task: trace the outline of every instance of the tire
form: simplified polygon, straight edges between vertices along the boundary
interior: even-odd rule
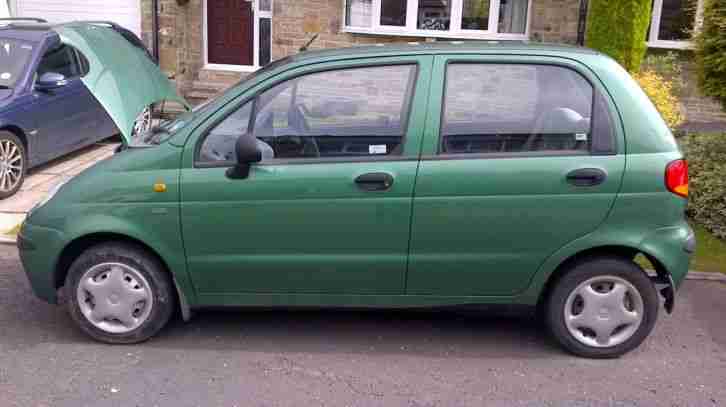
[[[6,131],[0,131],[0,199],[5,199],[15,194],[22,186],[24,182],[27,168],[27,154],[23,142],[13,133]]]
[[[160,331],[169,321],[175,308],[176,298],[174,287],[169,274],[157,258],[144,249],[136,245],[119,242],[111,242],[97,245],[85,250],[71,265],[65,281],[65,291],[70,314],[75,323],[86,333],[98,341],[111,344],[131,344],[146,341]]]
[[[570,267],[556,283],[547,299],[544,311],[546,323],[554,338],[564,349],[578,356],[590,358],[617,358],[639,346],[651,332],[656,322],[660,303],[655,287],[646,274],[630,259],[612,256],[592,258],[577,263]]]

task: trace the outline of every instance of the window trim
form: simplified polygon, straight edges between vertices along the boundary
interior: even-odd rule
[[[223,109],[230,105],[235,104],[232,108],[218,119],[211,122],[197,139],[193,152],[193,168],[229,168],[237,164],[233,161],[206,162],[198,160],[202,145],[211,132],[216,127],[248,102],[253,103],[248,126],[248,134],[253,130],[258,110],[257,102],[260,96],[268,90],[283,83],[308,75],[326,72],[351,69],[399,66],[409,66],[413,68],[406,91],[409,103],[402,115],[406,115],[402,125],[403,133],[401,145],[404,145],[410,124],[411,114],[415,97],[421,69],[420,62],[416,59],[395,62],[385,62],[357,63],[353,62],[344,65],[331,67],[323,67],[298,73],[264,86],[247,97],[240,97],[240,104],[233,101],[222,108]],[[403,152],[398,155],[374,155],[353,157],[301,158],[275,158],[263,162],[255,163],[255,165],[278,165],[301,164],[361,162],[392,161],[408,161],[413,158],[405,156]]]
[[[525,61],[489,61],[465,58],[451,58],[446,61],[444,69],[444,78],[442,90],[438,135],[435,154],[420,158],[425,160],[486,159],[519,158],[554,157],[589,156],[610,156],[618,154],[618,140],[616,127],[618,123],[615,119],[612,109],[608,103],[607,110],[610,117],[611,127],[610,136],[612,140],[612,151],[593,152],[592,148],[595,143],[591,140],[589,151],[562,150],[558,151],[523,151],[488,153],[446,153],[442,152],[446,105],[446,93],[448,86],[449,65],[454,64],[503,65],[554,66],[574,72],[585,80],[591,86],[592,90],[590,129],[590,137],[593,135],[595,107],[596,99],[600,93],[602,97],[609,98],[607,93],[603,94],[592,80],[577,69],[569,65],[546,61],[529,62]]]
[[[661,40],[658,38],[660,29],[663,0],[653,0],[653,3],[651,13],[650,28],[647,34],[647,46],[652,48],[675,49],[686,50],[693,49],[695,45],[692,40]],[[702,25],[703,19],[704,0],[695,0],[697,1],[694,25],[694,31],[699,31]]]
[[[371,27],[347,26],[347,0],[342,0],[342,19],[341,32],[357,34],[435,38],[495,40],[529,40],[532,9],[532,0],[527,0],[527,13],[524,33],[498,33],[498,26],[499,12],[501,0],[490,0],[489,22],[487,30],[478,30],[462,29],[461,25],[463,9],[463,0],[451,0],[451,15],[449,31],[427,30],[416,29],[416,12],[410,10],[418,10],[419,0],[407,0],[406,27],[380,25],[381,0],[372,0]]]

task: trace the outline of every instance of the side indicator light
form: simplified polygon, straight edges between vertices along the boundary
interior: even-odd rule
[[[153,186],[154,193],[155,192],[165,192],[167,191],[167,187],[165,183],[155,183]]]

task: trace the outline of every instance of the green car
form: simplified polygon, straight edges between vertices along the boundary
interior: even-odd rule
[[[522,306],[536,310],[566,350],[585,357],[616,357],[637,347],[653,329],[663,299],[665,310],[673,310],[675,290],[684,279],[696,241],[684,217],[688,187],[687,165],[670,131],[641,89],[617,63],[602,54],[580,48],[516,43],[438,42],[308,52],[282,59],[253,74],[212,101],[133,140],[127,137],[127,148],[61,186],[30,213],[17,238],[22,261],[36,296],[53,303],[63,288],[72,319],[91,337],[107,343],[138,343],[155,335],[178,309],[185,320],[193,310],[208,307],[318,307],[407,308],[466,306]],[[172,98],[165,86],[133,86],[144,71],[131,72],[112,52],[90,58],[91,70],[110,80],[89,85],[123,130],[152,99]],[[94,45],[77,33],[78,49],[93,56]],[[649,259],[655,270],[644,270],[633,260],[640,253]]]

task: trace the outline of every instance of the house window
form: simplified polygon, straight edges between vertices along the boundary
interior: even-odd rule
[[[526,39],[530,6],[531,0],[344,0],[345,31],[358,33],[453,38],[495,39]]]
[[[702,13],[703,0],[653,0],[652,15],[648,44],[650,47],[669,48],[689,48],[692,46],[691,39],[694,31],[698,29],[700,17]]]

